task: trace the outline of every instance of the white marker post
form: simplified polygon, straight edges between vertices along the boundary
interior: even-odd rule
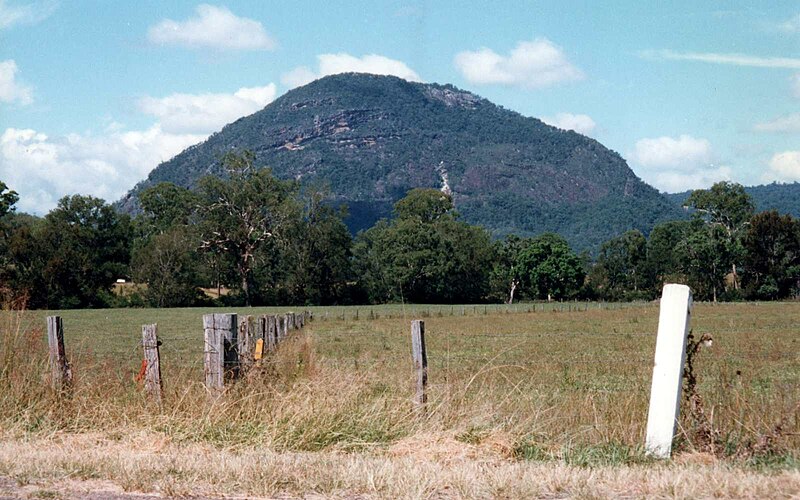
[[[657,458],[670,458],[672,444],[680,408],[680,402],[687,336],[689,330],[692,301],[691,289],[687,286],[676,284],[666,284],[663,289],[660,305],[660,312],[647,425],[645,446],[647,453]]]

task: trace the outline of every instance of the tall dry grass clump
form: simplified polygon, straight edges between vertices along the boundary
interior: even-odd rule
[[[23,432],[38,431],[44,423],[53,415],[58,399],[50,388],[47,370],[47,360],[48,352],[41,327],[36,326],[33,315],[25,310],[25,298],[12,298],[12,294],[5,290],[0,290],[0,303],[2,307],[0,321],[0,414],[5,422],[4,428]]]

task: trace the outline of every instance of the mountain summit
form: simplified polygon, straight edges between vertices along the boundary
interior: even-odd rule
[[[227,150],[253,150],[257,166],[270,166],[277,177],[329,184],[334,200],[350,206],[349,226],[354,232],[372,225],[378,218],[388,216],[394,203],[414,187],[438,188],[451,193],[458,212],[470,223],[482,225],[498,236],[510,233],[527,236],[550,230],[564,235],[577,249],[592,248],[611,237],[633,227],[646,232],[657,222],[681,217],[680,209],[635,175],[620,156],[594,140],[571,131],[565,131],[505,109],[471,93],[449,85],[414,83],[395,77],[360,74],[341,74],[322,78],[286,93],[262,110],[225,126],[222,130],[157,167],[119,202],[123,210],[134,210],[138,193],[144,188],[166,180],[191,189],[203,175],[223,175],[220,159]]]

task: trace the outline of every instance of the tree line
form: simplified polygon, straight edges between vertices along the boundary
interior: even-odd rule
[[[0,277],[2,288],[26,299],[29,307],[55,309],[105,307],[176,307],[205,305],[350,304],[399,302],[422,303],[514,302],[520,300],[652,300],[666,281],[689,284],[698,300],[787,299],[800,294],[800,220],[772,211],[755,213],[752,201],[741,185],[724,182],[692,193],[685,204],[692,218],[659,224],[647,236],[634,229],[603,243],[596,256],[574,252],[563,237],[552,233],[526,238],[511,235],[495,241],[485,229],[461,221],[450,196],[434,189],[414,189],[393,206],[395,215],[352,237],[345,226],[346,209],[329,203],[330,195],[322,186],[302,186],[295,180],[279,180],[267,169],[255,169],[253,153],[229,153],[223,159],[227,177],[204,177],[193,191],[163,182],[140,193],[140,212],[134,217],[119,213],[101,199],[78,195],[63,197],[52,211],[40,218],[14,212],[18,196],[0,181]],[[120,277],[136,284],[125,293],[115,293],[112,288]]]

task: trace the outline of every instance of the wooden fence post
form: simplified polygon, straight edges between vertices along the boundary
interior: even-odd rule
[[[286,319],[284,315],[276,315],[276,345],[282,342],[286,336]]]
[[[660,305],[659,321],[647,424],[645,449],[647,453],[657,458],[670,458],[672,443],[680,408],[680,402],[687,336],[689,331],[692,302],[692,295],[688,285],[666,284],[663,289]]]
[[[273,353],[277,345],[278,340],[277,335],[278,335],[277,326],[277,317],[274,315],[270,315],[266,316],[267,323],[266,336],[267,350]]]
[[[162,402],[162,386],[160,364],[160,352],[159,348],[160,344],[157,333],[157,324],[152,324],[148,325],[142,325],[142,342],[145,367],[144,388],[146,392],[153,400],[159,404]]]
[[[203,316],[205,344],[204,359],[205,384],[208,389],[214,392],[221,392],[224,388],[225,378],[235,377],[238,373],[238,361],[236,352],[237,320],[237,314],[209,314]]]
[[[255,359],[255,348],[257,336],[257,329],[256,317],[249,315],[243,315],[238,322],[238,342],[237,346],[238,356],[238,363],[243,374],[247,373],[254,363]]]
[[[417,405],[422,406],[427,402],[427,361],[424,330],[424,322],[420,320],[414,320],[411,327],[412,345],[412,353],[414,368],[416,375],[416,392],[414,400]]]
[[[72,372],[70,367],[66,358],[64,342],[64,335],[62,318],[59,316],[47,316],[47,330],[49,350],[49,360],[53,389],[60,391],[66,391],[71,387],[72,379]]]

